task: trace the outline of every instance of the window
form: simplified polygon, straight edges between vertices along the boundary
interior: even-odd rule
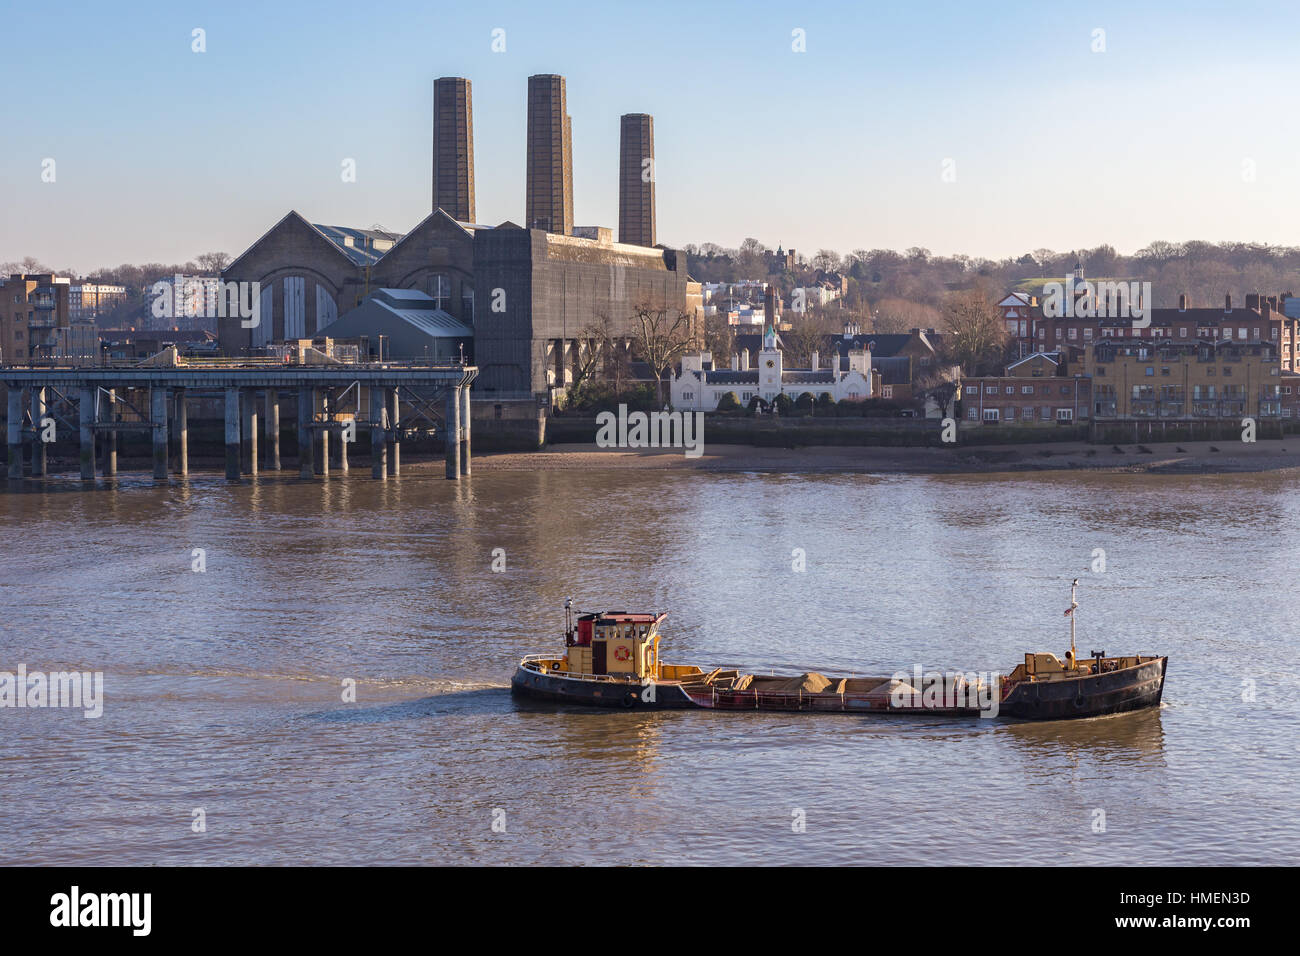
[[[1229,340],[1232,336],[1232,332],[1231,328],[1225,327],[1222,331],[1222,337]]]
[[[970,408],[968,411],[968,418],[972,420],[978,420],[979,413],[977,408]]]
[[[1068,331],[1068,338],[1071,340],[1076,340],[1078,336],[1078,329],[1072,326]]]
[[[1013,406],[1005,409],[1005,416],[1007,420],[1014,420],[1016,417],[1016,408]]]
[[[748,403],[753,397],[753,393],[747,391],[742,393],[742,402]]]
[[[1231,366],[1225,366],[1223,370],[1223,376],[1231,376],[1232,372]]]
[[[1073,417],[1073,410],[1069,408],[1061,408],[1056,410],[1056,417],[1058,421],[1072,421]]]
[[[688,400],[693,400],[693,392],[683,392],[683,399]]]
[[[1034,407],[1024,407],[1023,410],[1022,415],[1023,421],[1032,422],[1034,415]]]
[[[1154,375],[1154,368],[1148,365],[1144,370],[1144,374],[1149,377]]]
[[[995,385],[986,385],[985,390],[985,394],[998,394],[998,387]]]
[[[1106,367],[1102,365],[1098,365],[1096,368],[1096,375],[1103,378],[1106,374]]]
[[[1015,390],[1013,385],[1009,385],[1005,387],[1005,394],[1009,395],[1013,395]]]
[[[1062,385],[1060,388],[1060,395],[1067,396],[1071,394],[1070,386],[1066,385]]]
[[[1187,327],[1183,326],[1185,327],[1180,327],[1179,332],[1179,337],[1187,337],[1188,331]]]
[[[967,395],[973,395],[978,394],[979,390],[978,386],[970,385],[972,386],[967,386],[965,390]]]
[[[893,385],[884,385],[882,389],[882,397],[888,399],[893,397]]]
[[[1241,340],[1245,340],[1247,337],[1247,329],[1243,327],[1238,329],[1238,338]]]
[[[1093,337],[1093,330],[1090,328],[1085,328],[1083,331],[1083,338],[1086,340],[1091,340]]]
[[[1171,373],[1170,367],[1161,367],[1161,376],[1169,376]]]
[[[435,307],[443,310],[450,297],[450,280],[446,275],[436,274],[429,277],[428,282],[428,293],[435,301]]]
[[[1059,340],[1062,336],[1063,330],[1058,326],[1055,330],[1055,338]]]
[[[1021,389],[1022,394],[1034,394],[1034,386],[1030,385],[1024,385]]]
[[[999,409],[985,409],[983,412],[983,420],[986,422],[997,422],[999,419]]]

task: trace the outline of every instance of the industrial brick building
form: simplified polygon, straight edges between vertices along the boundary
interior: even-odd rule
[[[570,383],[573,360],[590,342],[584,332],[603,317],[630,337],[634,308],[643,304],[690,313],[699,306],[698,285],[689,290],[685,255],[654,244],[654,183],[619,192],[629,200],[628,236],[642,242],[615,242],[609,228],[574,226],[571,128],[563,76],[544,75],[529,77],[525,221],[532,229],[508,221],[492,227],[471,221],[475,210],[470,83],[460,78],[439,78],[434,85],[432,177],[436,208],[407,234],[314,223],[292,210],[231,263],[221,276],[228,282],[259,283],[259,324],[247,329],[236,316],[218,320],[222,354],[236,356],[264,350],[278,342],[312,337],[379,289],[418,290],[434,299],[434,307],[474,330],[471,360],[480,367],[474,393],[498,400],[532,400]],[[620,171],[635,157],[638,175],[643,158],[653,159],[652,119],[644,114],[627,114],[620,128],[638,131],[620,150]]]

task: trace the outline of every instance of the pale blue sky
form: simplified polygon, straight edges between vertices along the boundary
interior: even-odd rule
[[[1108,242],[1128,253],[1155,239],[1243,240],[1300,245],[1300,135],[1294,117],[1300,8],[1288,3],[819,3],[620,3],[244,2],[53,2],[7,6],[0,78],[7,114],[0,160],[0,261],[34,254],[56,268],[180,260],[217,248],[237,255],[292,207],[314,221],[406,231],[429,211],[432,79],[462,75],[473,80],[478,220],[489,223],[523,218],[526,76],[544,71],[566,75],[575,155],[575,206],[577,223],[617,226],[618,116],[649,111],[656,121],[659,238],[667,244],[713,241],[733,246],[746,236],[802,250],[924,246],[938,253],[1003,256],[1045,246],[1065,250]],[[193,28],[206,29],[207,53],[191,52]],[[357,160],[357,183],[340,181],[345,157]],[[506,30],[506,53],[491,52],[491,30]],[[55,183],[40,180],[46,157],[57,161]],[[791,51],[794,29],[806,31],[806,53]],[[956,182],[941,179],[944,159],[955,161]],[[1097,28],[1105,30],[1105,53],[1091,52]]]

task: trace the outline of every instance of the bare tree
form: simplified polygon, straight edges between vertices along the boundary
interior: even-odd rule
[[[942,418],[950,417],[960,388],[959,376],[955,374],[952,368],[929,371],[919,378],[916,384],[916,393],[919,398],[933,400],[939,408]]]
[[[655,378],[657,401],[663,402],[663,381],[679,358],[697,344],[693,314],[679,309],[670,308],[662,304],[642,303],[635,306],[631,320],[631,337],[639,357],[646,362]]]
[[[715,313],[705,318],[703,335],[705,347],[711,352],[715,368],[722,367],[729,363],[735,348],[736,329],[728,321],[726,314]]]
[[[969,374],[979,375],[1004,360],[1008,333],[995,297],[987,286],[981,283],[970,289],[950,293],[945,300],[942,312],[946,331],[944,343],[946,353]]]
[[[806,368],[810,366],[812,352],[816,351],[823,352],[829,343],[832,332],[831,324],[820,312],[794,313],[790,329],[782,333],[782,341],[791,356],[793,368]]]
[[[223,252],[209,252],[197,256],[195,260],[200,270],[206,274],[219,276],[222,271],[231,263],[233,257]]]

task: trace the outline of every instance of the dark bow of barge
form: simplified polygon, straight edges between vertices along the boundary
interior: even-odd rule
[[[836,677],[813,673],[761,676],[728,669],[669,664],[659,660],[660,628],[666,614],[620,612],[578,613],[575,625],[571,602],[566,602],[565,655],[530,655],[520,662],[511,681],[516,695],[559,703],[623,709],[703,709],[748,712],[760,711],[1004,717],[1028,720],[1054,720],[1093,717],[1159,706],[1168,658],[1154,655],[1108,656],[1102,650],[1081,661],[1075,652],[1075,590],[1072,586],[1070,616],[1071,646],[1063,662],[1052,653],[1030,653],[1007,675],[913,673],[874,677]]]

